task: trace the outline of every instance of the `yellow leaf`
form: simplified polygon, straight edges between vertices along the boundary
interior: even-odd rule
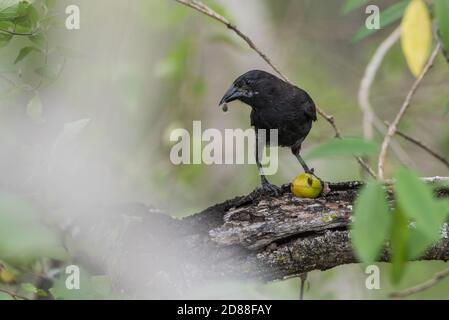
[[[406,9],[401,24],[401,39],[402,49],[411,72],[416,78],[421,73],[429,57],[432,41],[432,27],[430,15],[427,7],[423,0],[412,0]]]

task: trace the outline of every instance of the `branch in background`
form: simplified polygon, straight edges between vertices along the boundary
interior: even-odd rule
[[[10,296],[15,300],[19,299],[24,300],[30,300],[27,297],[20,295],[8,290],[0,288],[0,293],[4,293]]]
[[[291,84],[293,84],[273,63],[269,57],[259,48],[253,42],[250,37],[245,34],[236,26],[231,23],[224,17],[220,15],[210,8],[204,4],[199,1],[195,0],[175,0],[177,2],[189,7],[218,21],[223,24],[228,28],[233,31],[249,45],[277,74],[281,76],[282,79]],[[326,113],[320,108],[316,106],[317,111],[332,127],[335,133],[335,138],[342,138],[340,131],[336,125],[335,120],[333,116]],[[361,157],[355,157],[359,164],[374,178],[376,178],[375,172],[370,168],[369,164],[364,161]]]
[[[436,29],[436,34],[435,36],[438,42],[441,44],[443,57],[444,57],[447,63],[449,64],[449,53],[447,49],[445,47],[442,42],[440,30]]]
[[[5,29],[0,29],[0,33],[3,33],[11,35],[24,36],[32,36],[36,34],[37,32],[37,30],[35,30],[31,32],[23,33],[12,31]]]
[[[398,40],[401,34],[400,28],[398,27],[382,42],[375,52],[371,60],[367,66],[359,88],[358,97],[359,105],[363,114],[363,126],[364,138],[371,140],[373,139],[373,124],[377,126],[379,130],[384,128],[381,121],[374,113],[369,100],[370,90],[379,69],[386,54]]]
[[[400,291],[391,293],[389,297],[396,298],[400,298],[409,296],[417,293],[422,292],[434,286],[447,277],[449,277],[449,269],[446,269],[446,270],[436,273],[431,279],[416,286]]]
[[[408,141],[416,145],[440,161],[448,168],[449,168],[449,161],[441,155],[436,152],[419,140],[418,140],[407,135],[398,130],[397,129],[396,134],[402,137]],[[391,125],[387,122],[384,123],[388,126],[390,126]]]
[[[397,131],[397,127],[402,118],[409,107],[413,97],[420,85],[425,76],[431,68],[441,48],[441,44],[442,43],[438,42],[423,70],[419,76],[416,80],[408,93],[404,102],[396,117],[393,122],[389,127],[387,133],[384,138],[379,155],[378,162],[378,178],[382,180],[384,179],[384,169],[386,158],[387,152],[393,136],[394,136]]]
[[[371,60],[367,66],[363,77],[361,81],[358,96],[358,100],[360,108],[363,114],[363,128],[364,138],[371,141],[373,138],[373,124],[377,131],[384,135],[386,131],[380,119],[374,112],[369,99],[370,91],[377,73],[382,63],[385,56],[392,47],[398,40],[401,34],[400,27],[398,27],[384,40],[376,50]],[[401,147],[400,145],[392,141],[392,149],[399,160],[403,163],[410,163],[410,158]]]

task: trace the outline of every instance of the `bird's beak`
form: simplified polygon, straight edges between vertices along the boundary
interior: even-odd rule
[[[242,95],[241,91],[233,85],[232,85],[225,94],[221,100],[219,104],[219,106],[223,105],[224,103],[228,103],[235,100],[236,100],[243,96]]]

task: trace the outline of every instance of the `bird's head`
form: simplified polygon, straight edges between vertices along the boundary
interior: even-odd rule
[[[274,92],[276,84],[283,81],[268,72],[258,70],[250,70],[236,79],[224,95],[219,104],[220,106],[235,100],[239,100],[255,108],[259,103],[261,99],[266,99],[269,94]]]

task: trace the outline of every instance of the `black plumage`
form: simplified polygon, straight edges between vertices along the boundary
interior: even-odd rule
[[[240,100],[252,108],[251,115],[251,125],[255,127],[256,132],[260,129],[278,129],[278,146],[291,148],[292,152],[297,158],[307,173],[314,173],[308,167],[301,157],[300,152],[302,143],[312,128],[312,122],[317,120],[315,104],[307,92],[293,85],[286,82],[267,72],[259,70],[253,70],[244,74],[236,79],[220,101],[220,105],[236,100]],[[262,189],[274,193],[279,193],[279,188],[269,183],[263,174],[259,160],[261,152],[265,144],[270,144],[268,131],[266,141],[257,141],[256,161],[261,175]]]

